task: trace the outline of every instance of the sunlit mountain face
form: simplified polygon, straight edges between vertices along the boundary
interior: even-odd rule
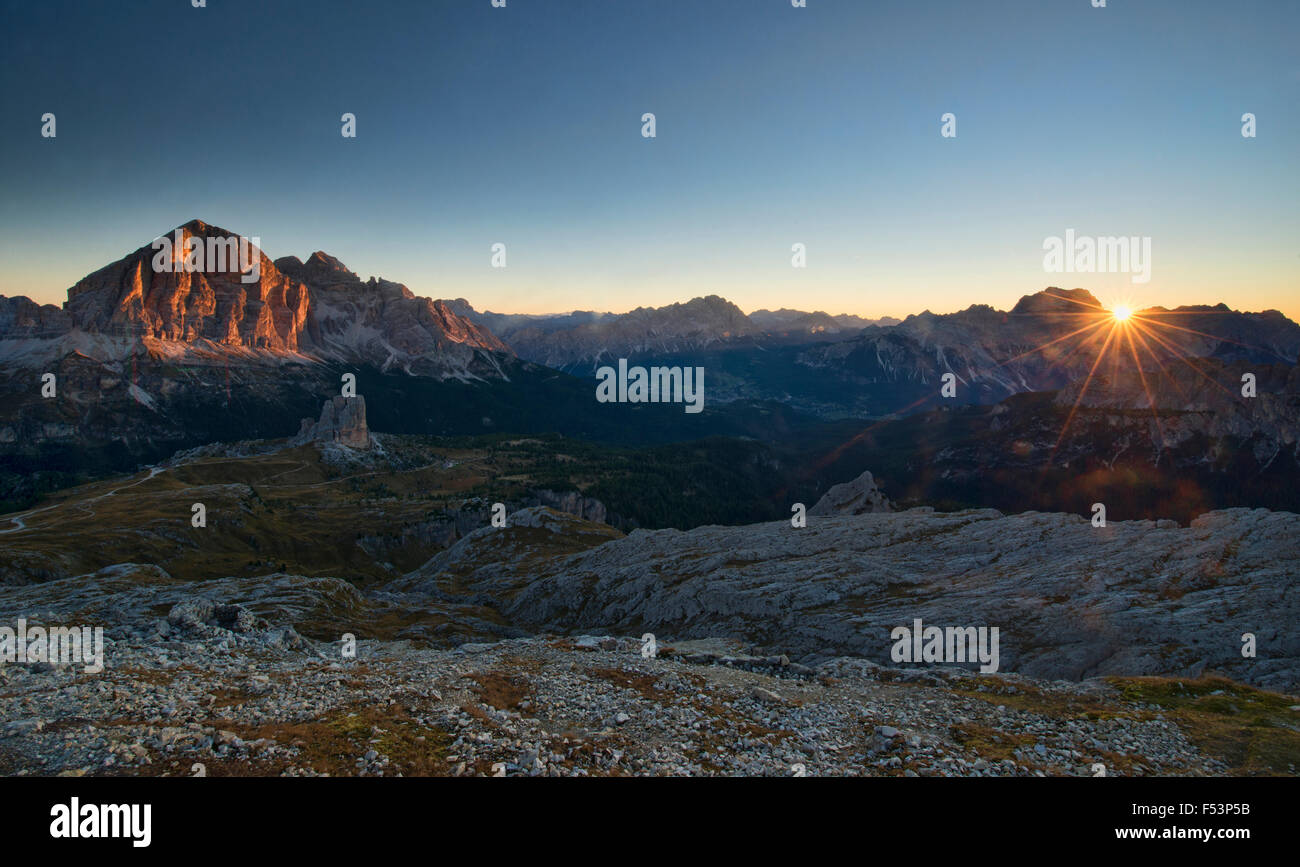
[[[1270,0],[759,2],[152,0],[112,3],[4,3],[0,45],[0,603],[0,777],[16,776],[15,833],[76,837],[61,810],[98,806],[101,830],[137,806],[158,808],[158,849],[207,838],[229,787],[194,783],[190,803],[88,777],[282,777],[275,803],[240,789],[247,813],[275,815],[296,855],[342,838],[313,832],[325,814],[389,839],[420,831],[430,808],[383,785],[351,803],[300,777],[862,776],[896,789],[895,777],[1021,777],[980,811],[918,810],[916,800],[864,791],[878,829],[974,842],[1033,830],[1082,842],[1158,818],[1195,831],[1221,820],[1241,832],[1288,813],[1244,786],[1152,799],[1121,782],[1080,784],[1074,800],[1040,797],[1042,776],[1297,776],[1300,752],[1300,256],[1295,255],[1298,5]],[[511,786],[490,783],[488,795],[431,805],[449,828],[457,803],[499,825]],[[627,799],[610,799],[611,827],[626,828]]]
[[[684,443],[710,436],[745,436],[763,453],[710,451],[748,479],[744,462],[757,458],[762,474],[730,488],[748,493],[701,509],[680,489],[654,510],[636,497],[610,505],[628,526],[774,518],[794,491],[807,498],[868,468],[887,480],[899,502],[961,506],[1066,508],[1094,488],[1138,514],[1188,519],[1212,505],[1286,505],[1291,503],[1296,421],[1294,361],[1300,352],[1300,327],[1277,312],[1241,313],[1225,306],[1138,309],[1130,300],[1105,306],[1086,289],[1049,288],[1025,296],[1007,312],[976,304],[951,315],[922,312],[896,322],[871,323],[789,311],[752,317],[718,296],[629,313],[513,318],[478,313],[468,302],[421,299],[400,283],[361,278],[328,253],[271,259],[253,246],[257,274],[209,263],[192,270],[155,270],[156,251],[148,245],[78,281],[63,308],[1,298],[0,356],[6,358],[3,443],[6,499],[13,506],[34,502],[41,491],[211,443],[293,435],[349,373],[356,377],[373,430],[402,435],[564,434],[613,447]],[[636,404],[600,405],[593,399],[596,369],[621,359],[632,365],[690,366],[704,371],[708,399],[698,420]],[[181,240],[241,237],[198,220],[173,230]],[[30,386],[49,371],[57,377],[63,399],[52,402]],[[706,485],[691,484],[692,496],[717,497]],[[1244,397],[1244,378],[1253,378],[1254,397]]]

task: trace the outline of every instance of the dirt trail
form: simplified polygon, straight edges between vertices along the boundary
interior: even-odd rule
[[[147,482],[166,470],[162,467],[151,467],[147,476],[130,484],[122,485],[107,492],[83,502],[73,503],[63,502],[40,508],[23,512],[7,518],[14,526],[7,529],[0,530],[0,535],[13,533],[28,529],[25,518],[63,506],[74,505],[78,508],[89,512],[93,517],[94,511],[89,508],[89,504],[116,494],[121,491]],[[37,527],[29,529],[41,529]]]

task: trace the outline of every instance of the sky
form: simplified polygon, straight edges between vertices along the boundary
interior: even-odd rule
[[[60,304],[75,281],[193,218],[254,238],[271,258],[326,250],[359,274],[401,281],[421,296],[466,298],[476,307],[500,312],[621,311],[719,293],[746,310],[786,307],[875,316],[954,311],[979,302],[1004,309],[1048,285],[1088,288],[1107,305],[1227,304],[1241,310],[1278,309],[1300,321],[1300,4],[1287,0],[1088,0],[811,0],[804,9],[783,0],[506,0],[319,2],[297,0],[125,0],[109,3],[3,0],[0,4],[0,293]],[[1130,273],[1047,273],[1043,243],[1072,229],[1077,236],[1150,238],[1150,281],[1135,284]],[[793,244],[806,245],[806,268],[791,267]],[[340,135],[345,111],[356,116],[356,138]],[[56,137],[40,135],[45,112],[56,115]],[[642,114],[655,114],[656,136],[642,137]],[[505,244],[506,268],[490,266],[496,243]],[[943,114],[956,117],[956,137],[941,136]],[[1256,115],[1256,137],[1241,136],[1246,112]]]

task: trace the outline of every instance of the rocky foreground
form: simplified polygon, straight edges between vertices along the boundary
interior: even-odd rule
[[[990,682],[967,676],[906,674],[847,659],[811,671],[760,658],[725,661],[703,655],[642,660],[637,640],[593,639],[517,640],[440,652],[392,646],[366,647],[358,661],[230,650],[221,645],[169,642],[153,648],[113,648],[120,664],[102,677],[81,677],[39,666],[6,672],[4,762],[8,773],[332,774],[573,775],[636,774],[721,774],[1090,775],[1092,763],[1105,764],[1111,773],[1223,773],[1227,766],[1193,748],[1179,728],[1156,714],[1147,719],[1107,713],[1067,721],[1006,705],[1029,694],[1098,709],[1112,707],[1114,692],[1100,684],[1040,686],[1013,679]]]
[[[1300,705],[1287,698],[1218,679],[1045,682],[1013,675],[984,676],[953,668],[895,669],[852,658],[833,658],[811,669],[781,656],[749,656],[720,641],[657,645],[655,658],[645,657],[641,639],[590,636],[526,638],[441,650],[413,648],[408,642],[361,642],[347,659],[340,644],[318,644],[258,618],[241,606],[194,600],[177,604],[142,636],[107,642],[105,672],[87,675],[81,666],[0,665],[0,773],[23,775],[405,775],[497,776],[710,775],[1076,776],[1294,774],[1300,757]]]
[[[889,664],[892,630],[918,619],[935,626],[993,626],[1001,630],[1001,670],[1049,679],[1144,675],[1194,678],[1213,670],[1267,689],[1296,692],[1300,685],[1300,588],[1300,514],[1238,508],[1206,513],[1184,527],[1173,521],[1124,521],[1096,527],[1079,515],[1028,512],[1010,516],[991,509],[939,513],[927,509],[812,518],[800,529],[787,522],[635,532],[612,540],[607,527],[534,507],[513,514],[509,529],[478,529],[389,587],[389,604],[413,607],[435,597],[449,602],[486,597],[508,622],[531,632],[609,631],[638,635],[646,631],[678,638],[727,637],[807,663],[854,655]],[[582,550],[560,554],[563,543]]]
[[[34,660],[0,662],[0,774],[334,775],[1160,775],[1295,774],[1300,755],[1298,598],[1294,578],[1300,558],[1300,515],[1241,509],[1208,513],[1184,528],[1173,522],[1117,522],[1099,529],[1077,515],[910,511],[815,517],[803,528],[774,524],[621,533],[604,524],[536,505],[510,513],[505,527],[481,527],[400,578],[365,582],[282,573],[185,581],[154,565],[123,563],[80,575],[7,588],[0,602],[0,625],[103,627],[103,671]],[[999,628],[1000,666],[990,671],[933,663],[894,667],[890,632],[917,619],[936,626]],[[642,655],[644,633],[658,636],[654,656]]]

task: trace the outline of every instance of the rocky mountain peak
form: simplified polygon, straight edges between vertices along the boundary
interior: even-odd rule
[[[316,267],[321,267],[333,269],[334,271],[341,272],[355,279],[356,275],[344,266],[342,262],[334,256],[318,250],[313,253],[309,258],[307,264]]]
[[[755,330],[748,316],[737,305],[718,295],[709,295],[694,298],[684,304],[676,304],[659,309],[688,314],[700,324],[729,329],[734,334],[743,333]]]
[[[1068,290],[1055,287],[1048,287],[1042,291],[1029,295],[1022,296],[1010,313],[1015,314],[1074,313],[1086,313],[1099,311],[1104,309],[1100,302],[1088,290],[1081,288]]]
[[[70,289],[63,310],[36,305],[28,299],[0,299],[0,355],[7,363],[40,364],[78,352],[96,361],[113,363],[133,354],[191,358],[201,364],[236,354],[240,363],[331,360],[401,369],[416,375],[465,378],[501,377],[500,366],[481,352],[511,352],[490,330],[462,317],[450,306],[417,296],[402,284],[373,277],[365,283],[333,255],[317,250],[304,262],[290,255],[273,262],[249,239],[194,218],[115,262],[88,275]]]
[[[269,259],[248,239],[199,220],[191,220],[125,257],[88,275],[69,290],[65,310],[73,326],[86,332],[145,340],[199,342],[296,353],[309,304],[304,285],[280,273]]]
[[[207,236],[209,234],[222,234],[227,235],[231,233],[207,223],[200,219],[194,218],[175,228],[184,230],[190,234]]]
[[[313,288],[320,288],[340,284],[361,284],[360,278],[335,257],[322,251],[315,251],[305,263],[294,256],[288,256],[275,260],[275,264],[281,271]]]

